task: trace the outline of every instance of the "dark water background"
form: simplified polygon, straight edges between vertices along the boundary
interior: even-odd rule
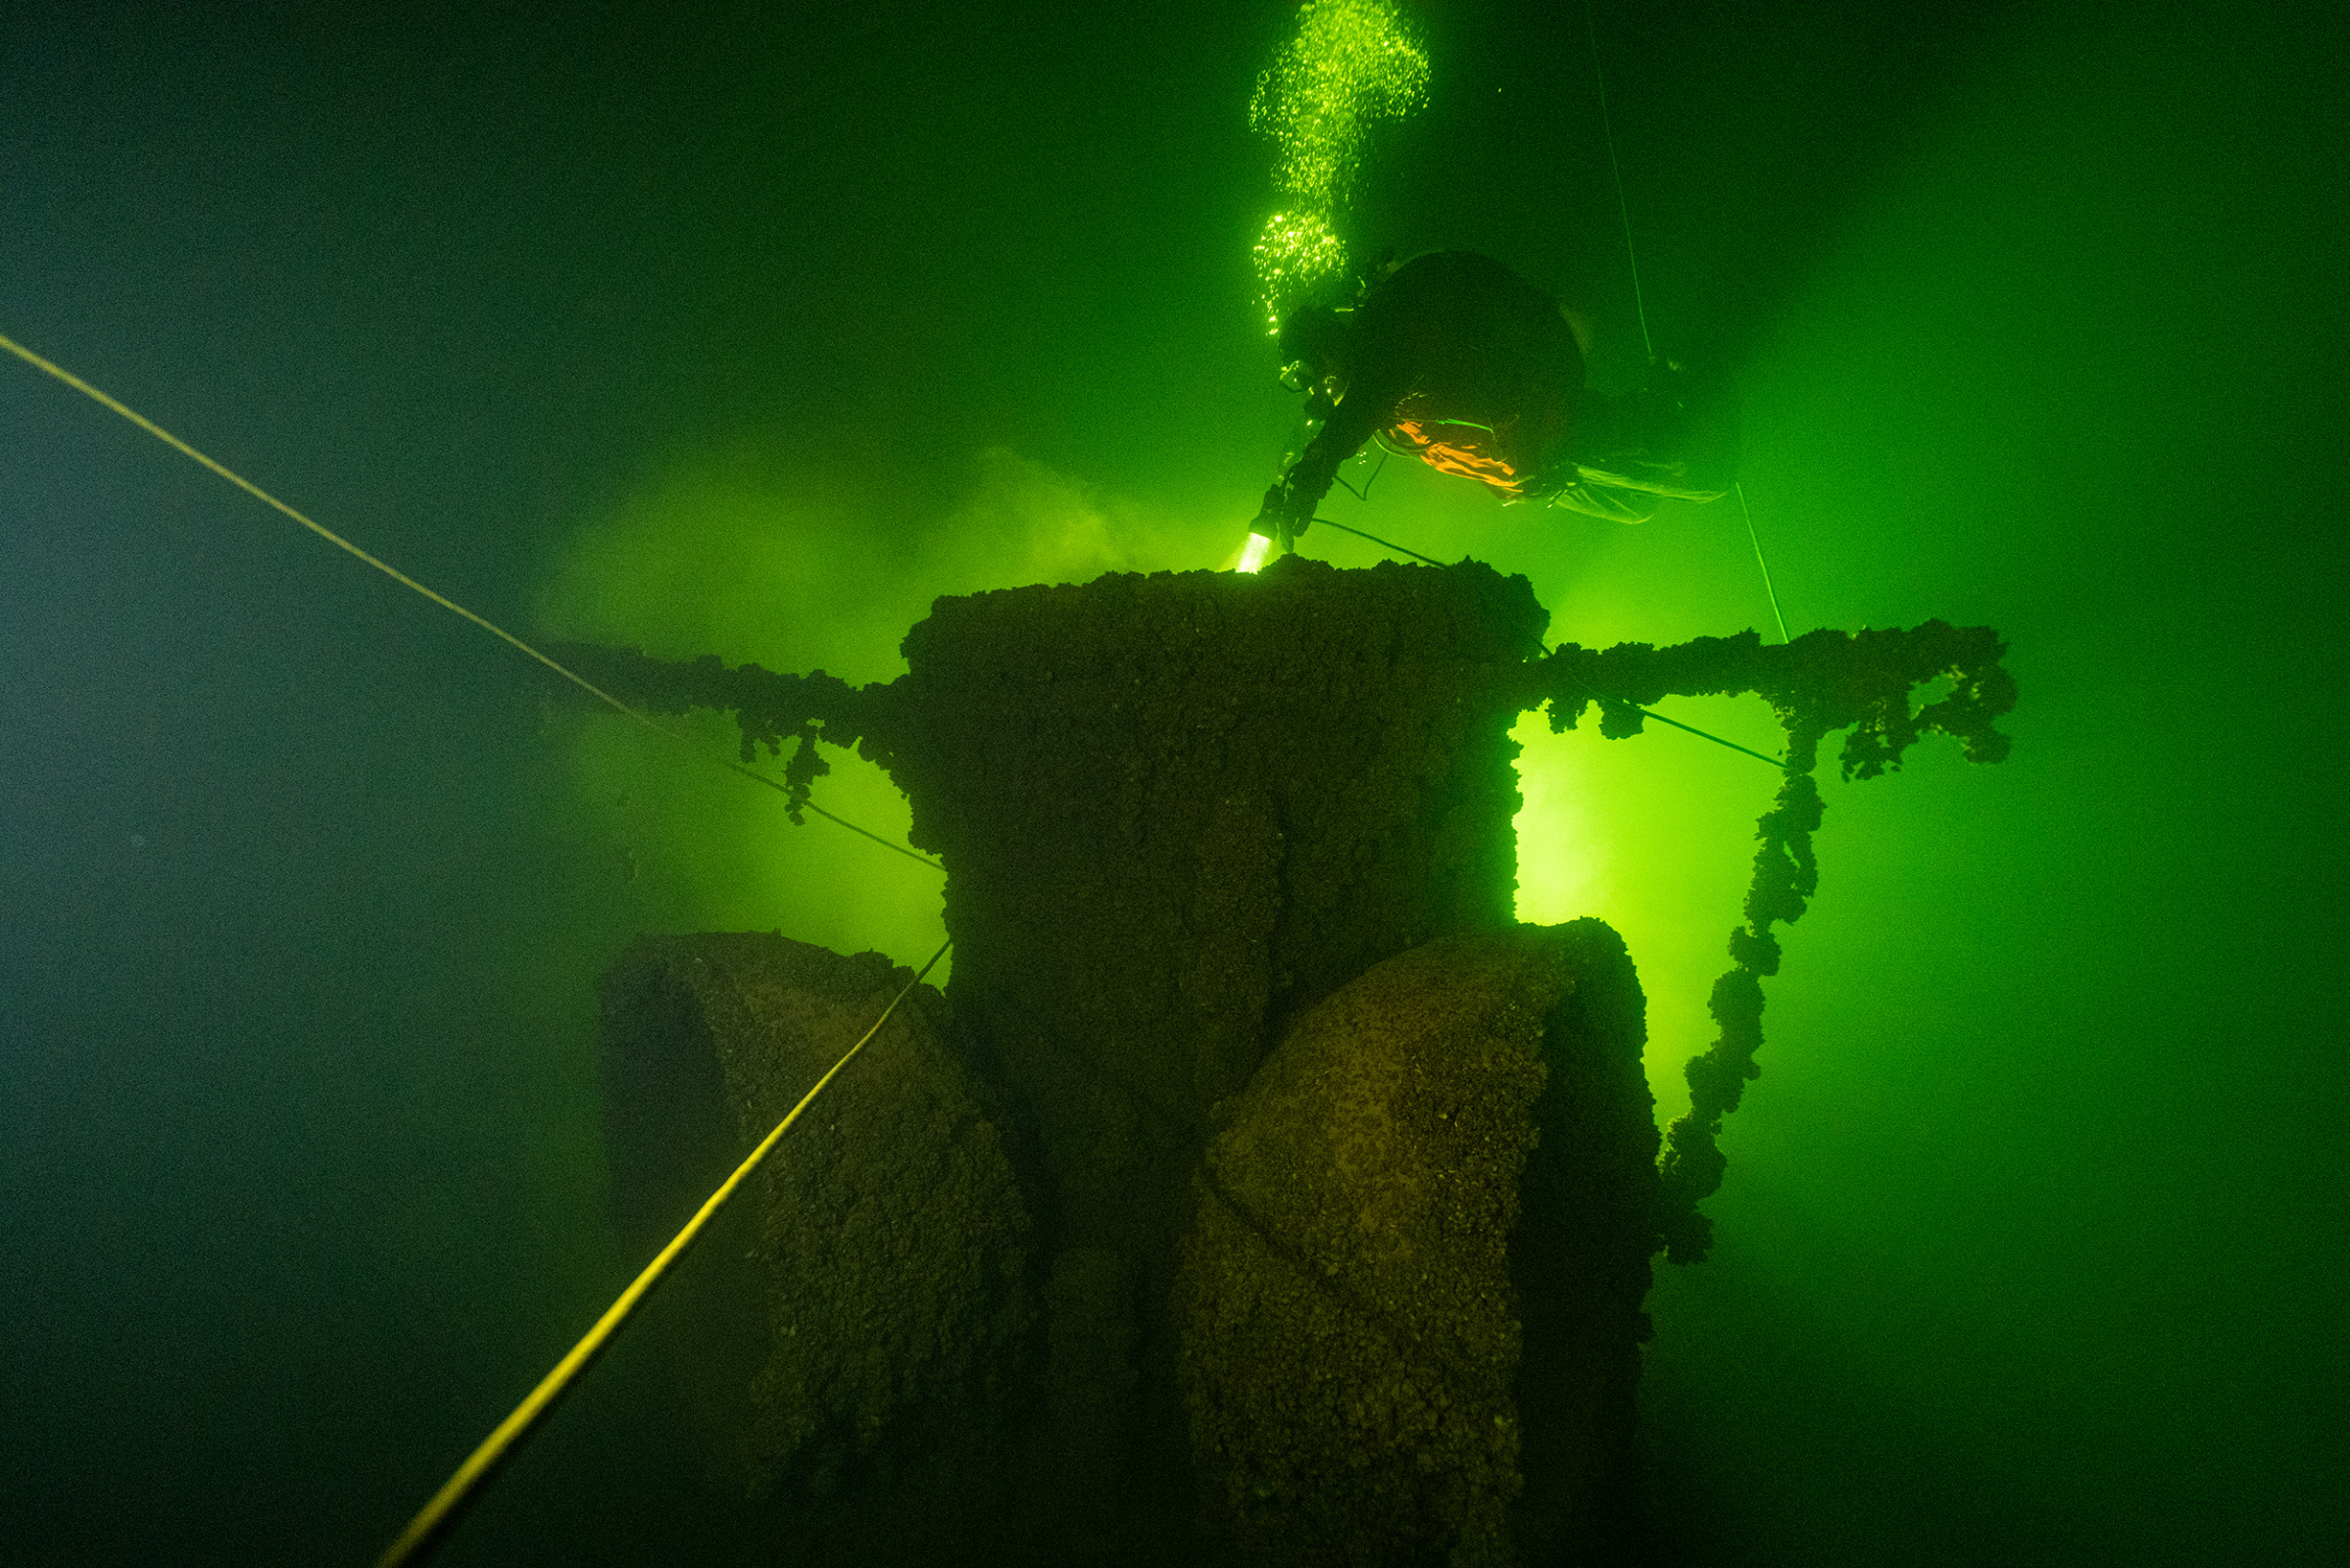
[[[2318,6],[1919,6],[1598,8],[1651,323],[1662,346],[1730,363],[1747,388],[1749,490],[1792,625],[1992,623],[2025,689],[2012,762],[1976,770],[1930,743],[1903,775],[1830,792],[1822,894],[1772,991],[1765,1077],[1732,1124],[1715,1259],[1661,1275],[1645,1408],[1660,1505],[1689,1560],[1725,1564],[2329,1562],[2345,1550],[2344,1094],[2342,26]],[[0,326],[494,619],[887,679],[891,639],[929,600],[1067,564],[1217,565],[1270,475],[1290,416],[1248,314],[1248,245],[1270,200],[1242,106],[1291,14],[1258,3],[1150,7],[398,8],[13,6],[0,25]],[[631,930],[747,924],[918,960],[938,920],[919,869],[787,826],[714,772],[605,753],[532,667],[13,361],[0,387],[0,1562],[32,1564],[363,1561],[592,1318],[634,1266],[604,1228],[590,983]],[[1639,339],[1579,9],[1428,3],[1431,107],[1374,148],[1349,230],[1360,248],[1481,247],[1597,314],[1599,378],[1631,373]],[[1656,1003],[1660,1086],[1689,1050],[1768,776],[1729,755],[1659,736],[1546,753],[1578,814],[1524,818],[1532,901],[1538,834],[1627,931]],[[771,1523],[705,1490],[676,1438],[656,1363],[625,1342],[455,1539],[450,1562],[739,1561]],[[1724,508],[1673,510],[1639,531],[1502,511],[1427,475],[1389,475],[1362,514],[1372,531],[1530,574],[1564,638],[1667,642],[1767,622],[1741,525]],[[706,483],[760,497],[683,564],[632,559]],[[719,612],[733,539],[758,540],[782,608]],[[598,527],[625,516],[594,591],[559,592]],[[1374,555],[1325,531],[1306,543],[1346,564]]]

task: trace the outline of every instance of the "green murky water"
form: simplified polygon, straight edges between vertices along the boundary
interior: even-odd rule
[[[1745,390],[1747,490],[1791,625],[1994,624],[2025,692],[2012,761],[1979,770],[1930,742],[1899,776],[1829,790],[1821,892],[1771,990],[1764,1076],[1731,1125],[1714,1260],[1660,1276],[1644,1412],[1669,1544],[1707,1564],[2321,1561],[2341,1548],[2341,995],[2342,264],[2338,25],[2206,7],[1997,7],[1957,20],[1850,4],[1596,15],[1649,316],[1660,349],[1731,365]],[[1225,561],[1289,436],[1294,400],[1273,383],[1249,253],[1281,201],[1247,108],[1295,15],[1254,4],[570,17],[364,8],[195,20],[159,8],[30,8],[0,57],[0,325],[444,591],[518,628],[879,680],[935,594]],[[326,1561],[367,1557],[607,1300],[631,1267],[603,1222],[590,981],[635,929],[755,928],[918,960],[940,929],[929,874],[549,703],[533,669],[25,370],[0,397],[0,1259],[12,1307],[0,1348],[0,1562]],[[1482,248],[1591,316],[1595,381],[1628,380],[1640,341],[1579,10],[1412,5],[1430,64],[1424,108],[1375,128],[1334,228],[1352,251]],[[1740,893],[1767,772],[1682,735],[1550,737],[1528,726],[1521,913],[1615,922],[1651,995],[1652,1074],[1667,1115]],[[777,1521],[705,1488],[652,1360],[620,1347],[452,1542],[449,1562],[778,1561]],[[1495,507],[1472,485],[1397,466],[1331,514],[1442,558],[1468,553],[1530,577],[1562,638],[1667,643],[1769,622],[1742,523],[1679,502],[1640,529]],[[905,820],[886,780],[845,763],[820,800],[886,832]],[[1672,712],[1752,744],[1773,733],[1759,708],[1687,703]],[[1323,529],[1306,543],[1346,564],[1375,551]]]

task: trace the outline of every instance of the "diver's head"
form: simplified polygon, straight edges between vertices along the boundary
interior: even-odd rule
[[[1278,346],[1285,366],[1303,365],[1305,381],[1314,382],[1334,373],[1343,373],[1343,361],[1348,336],[1348,326],[1336,311],[1325,305],[1305,304],[1293,309],[1282,321]]]

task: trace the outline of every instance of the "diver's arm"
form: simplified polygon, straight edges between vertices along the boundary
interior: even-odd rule
[[[1363,447],[1380,423],[1382,413],[1393,406],[1394,399],[1382,400],[1350,393],[1332,410],[1319,432],[1266,498],[1266,511],[1291,520],[1293,532],[1300,532],[1312,518],[1315,509],[1334,483],[1338,468]]]

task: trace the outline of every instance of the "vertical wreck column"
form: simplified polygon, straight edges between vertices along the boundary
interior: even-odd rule
[[[1213,1107],[1241,1090],[1290,1019],[1380,961],[1439,936],[1508,925],[1514,914],[1514,664],[1539,651],[1547,619],[1525,581],[1474,564],[1344,571],[1291,558],[1256,577],[1205,572],[1131,576],[943,599],[906,640],[910,672],[893,688],[888,765],[914,805],[912,838],[947,865],[946,921],[956,946],[950,1000],[1014,1101],[1033,1143],[1027,1176],[1042,1230],[1050,1348],[1035,1464],[1064,1528],[1179,1541],[1191,1507],[1168,1294]]]

